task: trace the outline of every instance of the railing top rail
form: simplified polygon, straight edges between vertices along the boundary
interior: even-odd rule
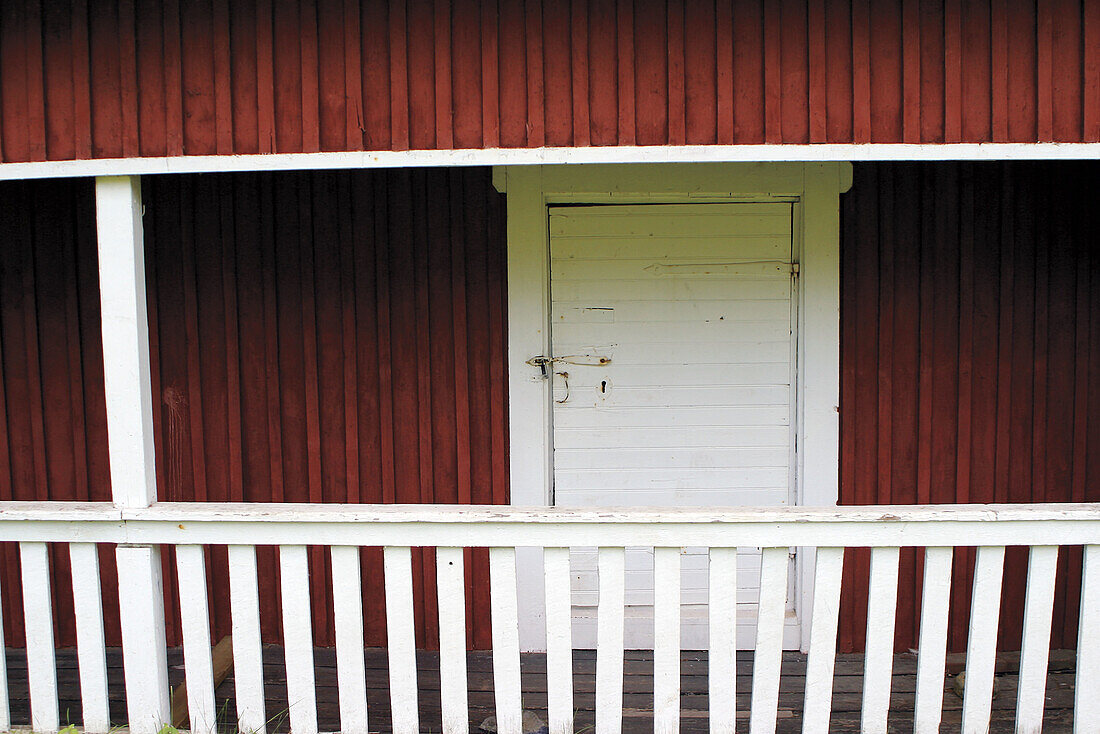
[[[351,505],[229,503],[161,503],[148,508],[118,508],[107,503],[0,503],[0,540],[73,541],[128,543],[221,544],[540,546],[724,546],[1059,545],[1100,543],[1100,504],[960,505],[919,506],[734,508],[589,508],[429,505]]]

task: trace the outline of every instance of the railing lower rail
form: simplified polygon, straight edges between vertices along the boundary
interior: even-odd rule
[[[97,544],[118,544],[119,584],[134,603],[122,611],[130,728],[154,733],[167,722],[163,602],[156,584],[160,545],[174,545],[191,731],[217,730],[204,546],[227,545],[238,730],[264,733],[265,721],[256,546],[278,546],[287,690],[292,731],[317,732],[308,546],[327,545],[331,563],[341,731],[368,732],[359,547],[383,547],[392,727],[395,732],[419,732],[411,547],[436,548],[443,731],[468,732],[463,547],[489,548],[494,690],[499,732],[519,734],[522,718],[516,548],[542,548],[545,591],[548,719],[553,734],[573,731],[569,547],[598,546],[599,596],[597,615],[596,734],[620,732],[623,711],[624,547],[653,547],[654,581],[654,731],[675,733],[679,725],[680,550],[687,546],[709,548],[709,710],[711,732],[735,731],[737,548],[761,548],[760,585],[749,718],[752,733],[776,730],[789,547],[813,548],[816,557],[803,716],[805,732],[828,732],[844,548],[872,547],[861,729],[870,733],[887,731],[900,547],[925,548],[914,731],[940,731],[953,547],[976,547],[962,730],[983,733],[989,726],[1005,546],[1030,546],[1016,716],[1018,733],[1041,730],[1059,545],[1084,546],[1074,728],[1083,733],[1100,729],[1100,509],[1081,504],[748,509],[589,509],[485,507],[166,503],[135,511],[97,503],[0,503],[0,541],[19,541],[32,723],[37,732],[59,729],[48,547],[50,543],[69,544],[84,729],[98,733],[110,730]],[[0,729],[11,729],[6,673],[0,665]],[[134,640],[160,640],[160,650],[135,650]]]

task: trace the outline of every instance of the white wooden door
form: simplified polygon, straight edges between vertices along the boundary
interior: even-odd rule
[[[794,319],[792,248],[792,204],[783,203],[551,207],[549,216],[552,296],[554,504],[564,506],[778,506],[792,502]],[[653,550],[640,548],[627,550],[626,646],[652,649]],[[685,548],[682,557],[682,643],[688,650],[707,646],[707,556],[702,549]],[[595,646],[598,585],[595,549],[575,549],[571,556],[574,645],[581,648]],[[759,550],[743,548],[738,569],[738,645],[752,647],[759,584]],[[786,645],[798,647],[798,629],[789,588]]]

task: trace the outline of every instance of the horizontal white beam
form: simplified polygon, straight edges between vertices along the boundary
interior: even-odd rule
[[[105,503],[0,503],[0,541],[67,542],[109,542],[135,544],[312,544],[324,536],[327,544],[363,545],[560,547],[564,546],[689,545],[727,546],[734,538],[739,546],[924,546],[1100,544],[1100,504],[977,505],[789,508],[623,509],[516,508],[505,506],[412,505],[326,505],[238,503],[161,503],[148,508],[117,508]]]
[[[0,164],[0,180],[66,177],[140,175],[218,172],[462,166],[659,162],[731,162],[937,160],[1009,160],[1100,159],[1100,143],[982,143],[926,144],[879,143],[863,144],[822,144],[799,144],[644,146],[505,148],[441,150],[365,151],[189,156],[44,161]]]

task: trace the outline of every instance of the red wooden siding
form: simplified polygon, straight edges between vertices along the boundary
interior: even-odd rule
[[[158,485],[163,499],[211,501],[507,503],[507,418],[503,202],[483,168],[454,170],[149,177],[143,182],[154,384]],[[3,498],[85,498],[109,499],[91,182],[4,185],[22,198],[5,199],[0,227],[30,226],[21,213],[30,209],[41,231],[19,233],[2,255],[4,373],[10,470],[0,475]],[[488,606],[487,559],[478,551],[468,565],[470,643],[485,649],[489,643],[488,620],[472,612]],[[419,645],[435,645],[434,560],[425,552],[415,567]],[[384,642],[380,550],[364,551],[364,588],[369,642]],[[322,551],[316,548],[312,570],[317,644],[331,644],[331,592]],[[277,572],[272,549],[261,555],[264,637],[279,640]],[[223,548],[211,557],[213,618],[217,635],[229,632]],[[88,425],[89,447],[74,445],[74,415]],[[18,640],[19,603],[8,606],[9,639]],[[68,397],[71,383],[84,388],[86,411]],[[62,568],[55,601],[72,604]],[[78,338],[87,341],[83,382]],[[37,258],[39,281],[25,272]],[[14,603],[18,584],[2,585]],[[37,327],[39,349],[25,333]],[[51,269],[59,258],[67,268]]]
[[[1092,194],[1100,184],[1100,165],[1091,163],[857,164],[853,189],[842,199],[842,407],[841,500],[844,504],[978,502],[1100,501],[1100,217]],[[862,647],[866,609],[867,554],[851,553],[847,560],[840,643],[844,650]],[[1062,555],[1052,645],[1075,647],[1081,554],[1071,551]],[[1007,556],[1000,645],[1007,649],[1019,649],[1027,562],[1025,549],[1013,548]],[[921,556],[908,550],[903,553],[896,645],[901,650],[917,647]],[[951,647],[965,649],[973,552],[956,552]]]
[[[1100,141],[1100,0],[869,2],[862,0],[596,0],[507,2],[503,0],[239,0],[72,1],[13,0],[0,7],[0,161],[199,154],[607,145],[864,142]]]

